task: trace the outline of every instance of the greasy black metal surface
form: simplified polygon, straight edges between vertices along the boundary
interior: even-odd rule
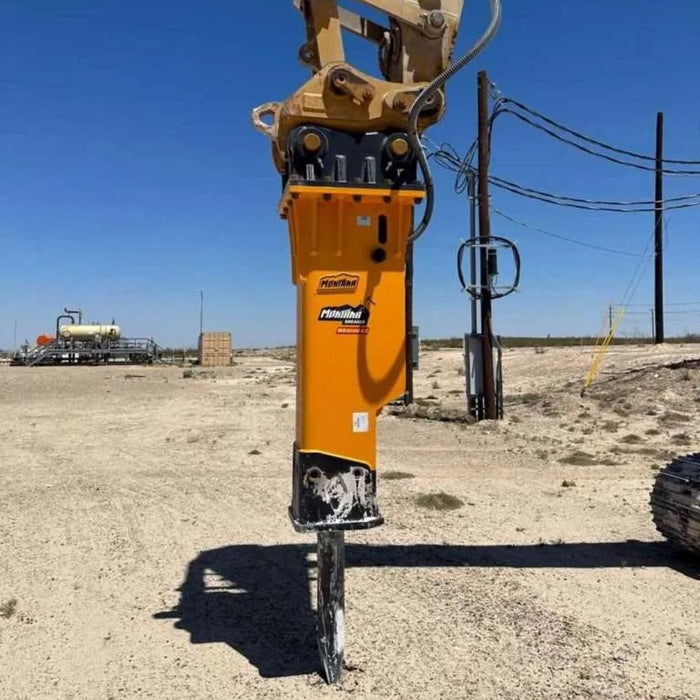
[[[677,457],[657,475],[650,499],[652,516],[657,529],[672,545],[700,557],[700,453]]]
[[[300,452],[295,445],[293,456],[293,490],[290,516],[296,531],[317,531],[367,529],[382,524],[383,520],[379,513],[376,497],[376,472],[366,464],[319,452]]]
[[[319,532],[317,536],[317,641],[321,663],[328,683],[337,683],[340,678],[344,655],[344,580],[345,558],[344,533],[339,531]]]
[[[353,134],[315,126],[301,126],[291,131],[288,142],[288,170],[285,179],[298,184],[318,184],[338,186],[356,186],[384,188],[422,188],[417,181],[417,169],[415,155],[410,152],[403,158],[393,157],[388,146],[393,138],[409,138],[404,132],[397,131]],[[301,139],[311,131],[320,136],[323,146],[315,153],[305,152]]]

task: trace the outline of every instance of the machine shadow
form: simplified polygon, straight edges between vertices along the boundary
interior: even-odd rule
[[[225,643],[243,655],[265,677],[280,677],[309,674],[318,671],[320,666],[316,649],[315,620],[310,597],[308,554],[316,548],[306,545],[280,545],[276,546],[235,545],[202,552],[189,564],[181,587],[179,604],[172,610],[154,615],[157,619],[176,618],[175,627],[190,632],[192,644]]]
[[[315,635],[315,619],[310,592],[309,575],[315,576],[315,563],[308,558],[316,546],[309,544],[270,546],[234,545],[202,552],[189,564],[183,584],[179,589],[181,596],[179,603],[173,610],[154,614],[156,619],[176,619],[175,627],[190,632],[192,644],[225,643],[243,655],[259,672],[262,677],[280,677],[309,674],[320,670]],[[524,545],[347,545],[346,550],[346,567],[380,567],[423,568],[444,567],[573,568],[665,567],[700,581],[700,565],[661,542],[624,541],[611,543],[587,543]]]

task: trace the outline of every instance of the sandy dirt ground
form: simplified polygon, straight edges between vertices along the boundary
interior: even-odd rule
[[[647,497],[657,468],[672,455],[700,450],[700,368],[664,366],[700,356],[700,346],[614,349],[596,385],[583,400],[578,394],[591,356],[588,348],[505,351],[506,419],[472,425],[383,414],[379,429],[379,474],[401,470],[413,478],[378,480],[384,527],[348,536],[346,597],[347,669],[340,685],[328,688],[319,677],[314,632],[314,538],[294,533],[287,519],[294,424],[294,369],[283,354],[238,356],[236,367],[186,379],[179,368],[0,368],[0,699],[60,698],[75,700],[249,698],[417,698],[681,700],[700,698],[700,564],[673,553],[654,532]],[[440,409],[463,407],[460,350],[425,351],[415,385],[420,404]],[[419,508],[416,496],[439,491],[458,497],[465,505],[449,512]]]

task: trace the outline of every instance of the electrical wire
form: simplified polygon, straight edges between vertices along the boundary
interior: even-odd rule
[[[510,114],[525,123],[549,135],[557,140],[572,146],[577,149],[588,154],[598,157],[613,163],[649,172],[656,172],[655,166],[651,166],[635,163],[602,153],[598,152],[571,139],[566,138],[562,136],[542,125],[513,110],[502,107],[497,107],[492,116],[492,124],[497,117],[503,114]],[[683,170],[663,168],[661,170],[664,174],[676,176],[700,176],[700,170]]]
[[[523,228],[551,237],[561,240],[584,247],[609,253],[631,257],[638,258],[640,254],[605,247],[572,238],[546,230],[516,219],[492,206],[491,211],[495,214],[506,220]]]
[[[528,197],[551,204],[586,210],[631,213],[656,211],[657,200],[619,201],[588,199],[557,194],[531,188],[491,175],[488,181],[495,186],[521,196]],[[472,169],[471,163],[476,151],[476,142],[473,142],[464,157],[460,157],[452,145],[444,143],[438,148],[429,153],[428,157],[433,159],[441,167],[456,173],[455,192],[462,193],[466,186],[467,173]],[[700,192],[661,200],[661,205],[667,210],[687,208],[700,205]]]
[[[497,104],[511,104],[553,126],[582,140],[619,154],[628,156],[642,160],[646,160],[656,162],[656,157],[616,147],[578,132],[554,120],[516,100],[503,96],[498,99]],[[691,165],[700,166],[700,160],[692,160],[662,159],[662,162],[677,165]]]
[[[700,306],[700,301],[695,301],[693,302],[665,302],[663,306]],[[650,304],[631,304],[630,306],[642,307],[649,308],[653,306]]]
[[[491,8],[491,20],[484,33],[470,49],[441,73],[422,90],[410,110],[408,121],[408,137],[417,158],[425,183],[426,192],[425,207],[421,221],[408,237],[408,242],[414,242],[424,233],[432,217],[434,205],[434,184],[428,161],[421,145],[418,130],[418,120],[421,112],[429,99],[453,77],[471,62],[486,46],[497,33],[501,20],[501,0],[489,0]]]
[[[648,252],[654,238],[654,234],[653,231],[648,240],[636,266],[631,279],[623,295],[621,304],[620,305],[625,310],[636,292],[642,279],[642,274],[645,269],[644,263],[645,259],[649,260],[652,256],[648,256]]]
[[[494,176],[490,179],[507,184],[511,186],[520,188],[529,192],[566,201],[578,203],[607,205],[612,206],[632,206],[655,205],[657,200],[618,201],[602,200],[593,200],[563,195],[557,195],[534,189],[525,187]],[[686,195],[660,200],[661,205],[671,204],[687,200],[700,199],[700,193],[690,195]]]
[[[558,195],[529,188],[491,175],[488,182],[499,188],[521,196],[559,206],[594,211],[629,213],[654,212],[656,207],[639,206],[633,203],[623,202],[607,202],[603,200],[589,200]],[[666,210],[681,209],[700,206],[700,201],[686,201],[686,198],[680,198],[681,201],[665,200],[660,201]],[[699,195],[690,195],[687,199],[698,199]]]

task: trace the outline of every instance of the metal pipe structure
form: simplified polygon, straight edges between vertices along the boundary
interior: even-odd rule
[[[476,184],[474,171],[470,169],[467,174],[467,189],[469,205],[470,234],[469,239],[472,243],[470,250],[470,282],[472,293],[470,297],[471,323],[471,334],[475,336],[478,332],[478,325],[477,318],[478,314],[476,290],[477,285],[476,260]]]
[[[81,309],[75,310],[69,310],[68,308],[64,307],[64,313],[72,315],[77,315],[78,317],[78,325],[82,324],[82,318],[83,314]]]
[[[72,315],[62,314],[56,318],[56,332],[55,337],[57,341],[60,336],[60,331],[59,333],[60,325],[60,321],[63,319],[69,319],[72,325],[75,325],[75,319]]]

